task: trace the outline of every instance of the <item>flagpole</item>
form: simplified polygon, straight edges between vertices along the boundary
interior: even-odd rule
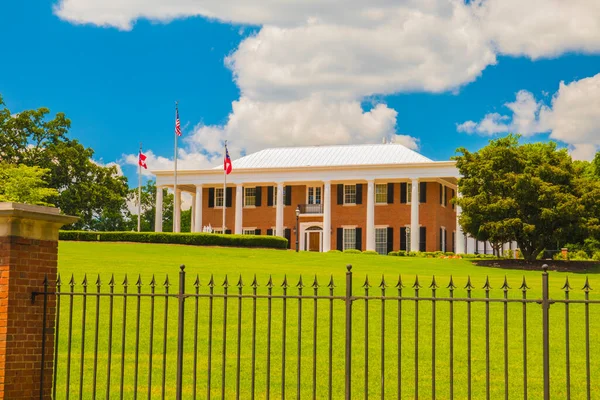
[[[175,134],[174,141],[174,194],[173,227],[173,232],[177,232],[178,219],[177,216],[178,198],[177,193],[177,148],[178,136],[176,130],[174,130],[174,136]],[[178,103],[176,100],[176,117],[177,119]]]
[[[226,194],[227,172],[225,167],[224,170],[224,176],[223,197],[223,205],[222,220],[223,218],[222,225],[222,233],[225,234],[226,232]],[[227,140],[225,140],[225,153],[223,157],[225,161],[227,150]]]
[[[142,178],[141,163],[138,161],[138,228],[138,232],[141,232],[141,192]],[[138,160],[142,153],[142,142],[140,142],[140,148],[139,153]]]

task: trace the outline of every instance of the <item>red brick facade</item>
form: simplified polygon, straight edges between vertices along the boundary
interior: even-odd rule
[[[44,278],[47,273],[50,287],[55,285],[57,269],[57,242],[29,239],[14,236],[0,237],[0,399],[24,399],[39,398],[42,337],[43,302],[41,295],[32,305],[31,291],[43,291]],[[52,329],[47,329],[45,353],[45,377],[43,399],[51,399],[54,337]],[[56,308],[55,299],[49,295],[47,306],[47,326],[53,326]]]
[[[447,192],[445,205],[440,205],[440,182],[427,182],[427,200],[419,205],[419,225],[426,227],[426,251],[440,251],[440,227],[446,227],[446,251],[453,251],[453,234],[456,228],[456,213],[451,204],[452,189],[444,186]],[[336,229],[345,226],[355,226],[362,229],[362,251],[366,246],[366,225],[367,183],[360,182],[347,182],[347,184],[362,183],[362,204],[344,205],[337,202],[337,183],[331,183],[331,249],[338,249]],[[401,202],[401,182],[393,182],[393,203],[375,204],[375,226],[388,227],[393,228],[393,250],[400,250],[400,227],[410,226],[411,204]],[[261,187],[261,205],[254,207],[244,207],[242,219],[244,228],[254,228],[260,230],[261,235],[267,234],[268,230],[275,229],[276,221],[276,207],[268,201],[268,185],[264,183]],[[291,204],[284,206],[284,227],[290,230],[290,241],[292,249],[296,240],[294,229],[296,222],[295,210],[298,204],[306,204],[307,185],[291,186]],[[204,186],[203,193],[202,226],[209,225],[219,228],[222,224],[222,208],[209,207],[211,190]],[[235,203],[236,188],[231,189],[232,196],[231,207],[227,207],[226,216],[228,229],[234,231],[235,221]],[[323,216],[302,215],[299,222],[307,222],[311,221],[322,222]],[[389,182],[375,182],[379,184]]]

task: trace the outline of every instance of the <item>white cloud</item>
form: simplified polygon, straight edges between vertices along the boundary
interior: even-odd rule
[[[487,114],[480,122],[468,121],[457,125],[457,131],[462,132],[489,135],[507,132],[519,133],[526,136],[549,132],[552,139],[560,141],[570,146],[572,157],[579,159],[591,160],[600,147],[600,101],[600,74],[567,84],[560,82],[558,91],[554,94],[550,105],[546,105],[541,101],[537,101],[532,93],[523,90],[518,92],[514,102],[505,104],[512,112],[511,116],[494,113]]]

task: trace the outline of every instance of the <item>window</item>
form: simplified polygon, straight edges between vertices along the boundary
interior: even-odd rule
[[[219,234],[223,234],[223,230],[221,229],[213,229],[212,233]]]
[[[277,204],[277,192],[278,188],[279,187],[275,186],[273,188],[273,205],[276,206]]]
[[[406,232],[406,251],[412,251],[411,248],[411,228],[408,226],[407,225]]]
[[[447,246],[446,239],[447,233],[446,228],[442,227],[440,230],[440,236],[441,234],[440,243],[440,251],[446,252],[446,244]]]
[[[407,204],[411,204],[412,196],[412,183],[407,183]],[[420,186],[419,184],[418,191],[418,196],[420,199]]]
[[[214,198],[215,207],[223,207],[224,203],[224,193],[223,188],[215,188],[215,200]]]
[[[376,228],[375,230],[376,250],[379,254],[386,255],[387,255],[387,228]]]
[[[356,204],[356,185],[344,185],[344,204]]]
[[[256,230],[254,229],[249,229],[245,228],[242,230],[242,234],[245,235],[254,235],[256,234]]]
[[[310,204],[321,204],[321,187],[308,187],[307,196],[307,203]]]
[[[244,188],[244,206],[255,206],[256,204],[256,188]]]
[[[350,249],[355,249],[356,247],[356,229],[354,228],[344,228],[343,233],[343,250]]]
[[[375,187],[375,203],[380,204],[384,203],[387,204],[388,197],[387,196],[387,184],[376,184]]]

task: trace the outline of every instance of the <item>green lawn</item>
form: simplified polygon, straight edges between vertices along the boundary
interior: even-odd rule
[[[365,294],[362,286],[367,274],[372,285],[370,295],[380,296],[379,284],[383,274],[388,285],[386,295],[397,296],[396,284],[400,273],[405,285],[404,294],[412,296],[415,275],[419,275],[422,296],[431,296],[429,285],[434,274],[439,287],[437,297],[447,297],[450,274],[457,286],[455,297],[467,297],[464,288],[469,275],[476,287],[472,297],[484,297],[483,286],[488,275],[492,289],[490,297],[503,297],[501,287],[506,273],[511,288],[509,298],[521,298],[519,287],[524,275],[530,288],[528,298],[539,298],[541,293],[541,273],[478,267],[465,260],[448,260],[344,254],[327,254],[251,249],[206,248],[174,245],[61,242],[59,246],[59,270],[63,281],[62,291],[68,291],[71,273],[76,281],[75,292],[80,292],[84,273],[88,278],[88,292],[96,292],[95,280],[100,273],[103,293],[109,291],[108,282],[114,272],[117,293],[123,293],[121,284],[128,273],[129,293],[135,292],[139,273],[143,284],[142,293],[150,293],[149,282],[156,275],[156,293],[163,293],[165,276],[169,274],[170,293],[177,293],[179,265],[186,264],[186,291],[192,293],[197,274],[200,282],[200,293],[208,293],[207,285],[212,273],[216,282],[215,293],[224,293],[221,285],[228,273],[231,293],[237,293],[236,284],[241,273],[245,293],[251,293],[250,283],[256,273],[259,294],[266,294],[266,285],[271,274],[274,282],[273,294],[280,295],[285,274],[290,285],[288,294],[296,295],[298,278],[302,275],[305,295],[313,295],[312,283],[316,274],[320,287],[319,294],[328,295],[327,283],[333,274],[336,295],[344,295],[346,264],[353,264],[355,296]],[[369,305],[368,359],[365,355],[365,301],[356,301],[353,308],[353,398],[365,398],[365,360],[368,360],[368,391],[371,398],[396,398],[398,377],[398,301],[387,301],[385,318],[384,393],[381,397],[381,300],[370,300]],[[123,322],[126,320],[124,398],[134,398],[136,322],[136,298],[129,298],[124,319],[122,299],[115,299],[114,304],[110,398],[119,398]],[[415,301],[402,301],[401,336],[402,398],[415,398]],[[552,398],[566,398],[564,304],[551,306],[551,362]],[[509,391],[511,400],[523,397],[522,304],[509,304]],[[573,399],[585,398],[585,339],[583,306],[574,304],[571,308],[571,395]],[[438,399],[449,399],[449,303],[437,302],[435,384]],[[531,303],[527,306],[529,398],[541,398],[542,377],[541,338],[541,306]],[[504,397],[503,304],[490,304],[490,345],[491,399]],[[419,398],[432,398],[432,307],[430,302],[419,302]],[[454,387],[456,399],[467,398],[467,323],[466,304],[456,302],[454,313]],[[472,343],[473,399],[485,398],[485,304],[477,303],[472,306]],[[298,299],[287,299],[285,398],[296,398],[298,337]],[[224,399],[235,398],[238,336],[238,300],[231,297],[228,301]],[[301,398],[311,398],[314,318],[312,299],[302,300]],[[317,319],[317,399],[326,398],[328,389],[328,352],[329,300],[319,300]],[[283,308],[281,299],[272,299],[271,398],[282,398],[282,364]],[[335,299],[333,321],[333,399],[343,398],[344,380],[344,302]],[[267,324],[267,299],[258,299],[257,303],[256,352],[256,398],[266,398]],[[241,339],[241,399],[250,399],[252,336],[252,298],[242,302]],[[138,398],[147,398],[151,322],[149,297],[141,300],[139,348]],[[198,302],[197,398],[206,398],[208,339],[208,298],[200,298]],[[153,342],[152,398],[161,398],[165,304],[161,297],[155,301]],[[223,330],[223,298],[214,299],[212,354],[212,398],[221,398]],[[109,298],[102,297],[100,303],[100,322],[98,346],[97,397],[106,399],[108,346]],[[73,305],[70,396],[78,399],[82,335],[82,298],[75,295]],[[96,300],[88,297],[85,332],[83,399],[92,398]],[[69,321],[69,297],[61,296],[57,398],[66,398]],[[168,310],[166,379],[165,398],[175,398],[177,300],[171,297]],[[195,298],[186,300],[184,398],[192,398],[192,377],[194,354]],[[590,305],[592,393],[600,393],[600,305]],[[550,272],[551,298],[564,298],[562,287],[567,273]],[[568,274],[574,299],[583,298],[584,274]],[[597,268],[590,276],[591,287],[600,286]]]

